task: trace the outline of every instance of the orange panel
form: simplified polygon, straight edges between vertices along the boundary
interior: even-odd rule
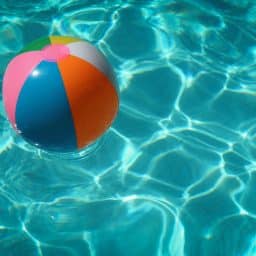
[[[93,66],[83,60],[73,56],[69,56],[58,62],[58,65],[63,79],[66,91],[70,104],[75,126],[77,138],[78,148],[82,148],[97,138],[109,127],[115,116],[118,110],[118,96],[114,87],[106,76]]]

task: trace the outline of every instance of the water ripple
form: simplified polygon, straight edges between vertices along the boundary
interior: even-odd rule
[[[37,1],[33,2],[21,1],[3,1],[0,12],[1,82],[4,70],[10,59],[28,42],[48,34],[70,35],[80,37],[93,43],[105,53],[114,68],[120,88],[120,111],[117,119],[106,135],[104,142],[99,149],[83,159],[71,160],[45,157],[12,132],[6,118],[4,110],[0,106],[0,255],[91,255],[178,256],[255,255],[256,204],[255,199],[256,175],[255,112],[256,108],[255,65],[256,54],[255,47],[256,34],[254,29],[255,7],[254,1],[245,0],[193,1],[188,0],[176,1],[155,0],[103,1]]]

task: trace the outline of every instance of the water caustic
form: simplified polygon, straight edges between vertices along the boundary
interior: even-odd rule
[[[52,160],[43,158],[11,132],[3,110],[0,107],[0,215],[0,255],[60,255],[177,256],[196,256],[200,255],[215,256],[255,255],[256,206],[255,195],[256,180],[255,169],[256,93],[255,52],[255,6],[252,1],[130,1],[87,1],[86,5],[78,1],[39,1],[37,5],[27,3],[8,1],[2,6],[0,19],[1,75],[8,61],[30,41],[47,34],[71,35],[93,42],[108,58],[115,71],[120,89],[120,111],[114,124],[106,135],[105,141],[100,148],[85,159],[72,161],[58,159]]]

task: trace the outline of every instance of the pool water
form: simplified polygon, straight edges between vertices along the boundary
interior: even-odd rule
[[[25,143],[12,132],[1,103],[0,113],[0,255],[7,256],[81,256],[205,256],[247,256],[256,255],[256,87],[256,3],[252,0],[183,0],[179,1],[165,0],[89,0],[83,1],[73,0],[24,1],[2,0],[0,10],[0,63],[1,81],[7,64],[25,45],[41,36],[52,35],[66,35],[83,38],[94,44],[106,55],[114,69],[120,90],[120,111],[112,127],[105,135],[104,143],[84,159],[71,160],[45,157]]]

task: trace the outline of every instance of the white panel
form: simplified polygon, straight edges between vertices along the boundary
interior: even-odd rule
[[[67,45],[70,51],[71,55],[82,59],[88,62],[94,66],[98,69],[108,77],[112,83],[114,83],[113,74],[112,70],[104,55],[95,47],[88,43],[84,41],[82,41],[71,43]]]

